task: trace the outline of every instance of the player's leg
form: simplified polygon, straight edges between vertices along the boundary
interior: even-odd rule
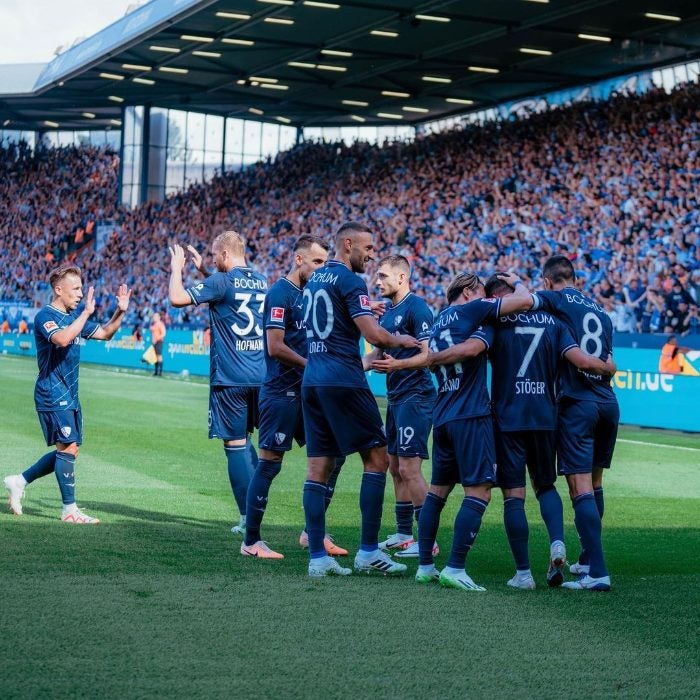
[[[556,431],[537,431],[526,434],[527,454],[527,463],[531,480],[540,508],[540,512],[548,532],[550,544],[550,559],[547,574],[547,582],[550,587],[560,586],[564,579],[564,569],[566,562],[566,551],[564,539],[563,504],[555,486],[556,478]]]
[[[490,417],[484,417],[450,422],[449,426],[453,445],[460,460],[459,465],[460,477],[464,490],[464,499],[455,520],[453,543],[447,565],[440,574],[440,583],[445,586],[465,590],[484,591],[483,587],[477,585],[466,572],[466,562],[468,554],[478,534],[485,511],[491,496],[491,488],[496,484],[496,456],[492,421]]]
[[[153,376],[162,376],[163,362],[162,349],[163,345],[163,341],[159,341],[154,343],[154,347],[156,354],[156,361],[154,367],[154,371]]]

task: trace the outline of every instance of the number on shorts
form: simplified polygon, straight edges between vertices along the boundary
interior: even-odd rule
[[[399,426],[399,444],[402,446],[408,446],[414,436],[414,428],[410,426]]]

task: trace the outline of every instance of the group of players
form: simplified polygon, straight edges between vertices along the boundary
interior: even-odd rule
[[[378,262],[377,287],[385,302],[373,302],[361,275],[375,256],[372,231],[360,222],[343,223],[335,235],[335,258],[324,240],[307,234],[295,241],[291,271],[268,289],[266,279],[246,264],[244,239],[232,230],[215,237],[210,249],[215,271],[210,273],[195,247],[187,248],[203,280],[189,288],[182,282],[187,253],[179,244],[171,245],[170,302],[175,306],[208,303],[211,327],[209,437],[223,440],[232,490],[241,518],[233,531],[242,535],[241,555],[270,559],[284,558],[262,540],[261,529],[270,487],[294,441],[307,447],[307,473],[303,488],[305,524],[299,543],[309,549],[309,576],[351,575],[335,557],[348,554],[326,534],[325,517],[345,457],[357,452],[362,460],[360,548],[354,559],[354,570],[400,576],[408,567],[397,559],[419,557],[416,581],[465,590],[483,590],[466,572],[466,557],[475,540],[494,485],[504,494],[504,523],[517,571],[507,585],[524,590],[536,587],[530,567],[525,499],[527,469],[551,541],[547,584],[582,590],[610,590],[610,580],[602,549],[603,470],[610,466],[620,413],[609,381],[616,368],[612,360],[612,323],[602,308],[575,288],[574,267],[565,256],[554,256],[543,267],[545,291],[531,294],[513,273],[494,274],[485,284],[474,274],[458,274],[447,287],[446,306],[435,319],[427,304],[410,290],[410,263],[402,256],[392,255]],[[78,337],[108,338],[116,331],[128,304],[128,289],[120,288],[117,313],[104,328],[90,324],[92,289],[80,315],[77,307],[83,293],[78,270],[52,275],[53,302],[39,313],[35,330],[40,374],[36,386],[51,387],[37,407],[48,444],[58,447],[21,474],[5,478],[13,512],[20,514],[25,484],[51,471],[56,472],[64,502],[64,521],[89,524],[97,521],[78,510],[61,476],[67,452],[75,457],[81,436],[77,383]],[[579,579],[565,582],[564,509],[555,486],[557,468],[567,481],[583,552],[569,568]],[[440,515],[450,491],[459,483],[464,490],[447,565],[439,572],[434,564]],[[387,470],[395,488],[397,533],[379,542]],[[386,373],[388,401],[386,431],[365,374],[369,370]],[[428,486],[421,472],[433,428],[432,479]],[[375,349],[363,357],[359,349],[362,336]],[[491,399],[487,390],[487,355],[492,363]],[[256,425],[259,431],[259,457],[250,439]]]

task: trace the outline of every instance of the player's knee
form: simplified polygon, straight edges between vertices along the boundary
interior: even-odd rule
[[[411,481],[417,477],[420,471],[420,463],[416,464],[413,460],[400,460],[398,466],[398,471],[403,481]]]
[[[280,473],[282,465],[282,461],[280,460],[278,461],[264,460],[257,463],[259,464],[260,474],[267,479],[272,480]]]
[[[540,499],[543,495],[552,490],[556,488],[554,484],[540,485],[533,481],[532,485],[537,499]]]
[[[61,444],[57,445],[57,453],[69,454],[77,458],[79,451],[79,446],[74,443],[69,444]]]
[[[525,499],[526,495],[526,491],[525,487],[519,487],[517,488],[503,488],[502,490],[504,498],[514,498]]]
[[[395,479],[401,480],[402,476],[399,461],[397,457],[393,455],[388,455],[388,461],[389,471],[392,477]]]
[[[488,483],[470,487],[465,487],[464,492],[465,492],[465,496],[469,496],[481,499],[487,503],[489,503],[491,499],[491,494],[492,484]]]

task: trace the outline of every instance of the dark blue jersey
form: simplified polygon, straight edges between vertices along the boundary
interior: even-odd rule
[[[361,316],[372,316],[370,301],[366,285],[358,275],[352,272],[341,262],[331,260],[312,274],[303,291],[304,307],[304,317],[307,335],[308,362],[303,379],[303,386],[338,386],[360,388],[368,388],[362,365],[359,343],[361,334],[353,320]]]
[[[577,345],[567,328],[550,314],[540,311],[538,312],[514,313],[500,317],[495,325],[496,334],[490,353],[492,366],[491,395],[496,420],[501,431],[556,430],[556,384],[559,368],[559,358]]]
[[[302,290],[284,276],[273,284],[268,291],[265,302],[264,329],[279,329],[284,331],[284,343],[303,358],[307,355],[307,344]],[[266,374],[263,387],[268,394],[285,396],[298,394],[303,374],[303,368],[287,365],[270,356],[267,349],[267,337],[265,332],[263,336],[265,347]]]
[[[439,366],[435,371],[438,382],[438,392],[433,415],[434,428],[452,420],[490,415],[490,403],[487,387],[487,354],[483,352],[474,358],[450,365]],[[493,327],[482,324],[493,323],[498,316],[500,305],[500,299],[478,299],[467,304],[451,306],[440,312],[431,330],[430,348],[434,353],[461,343],[471,338],[476,338],[484,342],[486,350],[490,346],[494,335]]]
[[[210,386],[260,386],[265,376],[265,368],[263,344],[263,310],[267,284],[265,277],[247,267],[236,267],[228,272],[216,272],[205,280],[186,290],[195,304],[208,303],[211,333],[210,356]]]
[[[51,341],[51,337],[57,332],[71,325],[82,312],[82,307],[66,314],[52,305],[47,305],[38,312],[35,318],[34,332],[36,345],[39,373],[35,386],[34,398],[37,411],[78,410],[80,406],[78,395],[79,367],[81,338],[90,339],[99,328],[99,324],[87,320],[79,337],[66,347],[60,347]]]
[[[559,291],[544,291],[533,294],[534,303],[532,310],[542,309],[554,315],[564,324],[583,351],[605,361],[612,352],[612,322],[605,310],[594,301],[572,286]],[[593,400],[605,402],[616,402],[609,376],[595,375],[581,371],[569,363],[565,363],[560,376],[560,396],[576,399]]]
[[[434,318],[432,312],[424,300],[410,292],[397,304],[388,308],[379,321],[380,325],[390,333],[410,335],[421,341],[429,340]],[[410,398],[428,398],[434,396],[435,391],[430,372],[426,369],[409,369],[390,372],[387,376],[387,395],[390,403],[399,403]],[[421,353],[419,349],[391,348],[388,353],[396,359],[406,359]]]

